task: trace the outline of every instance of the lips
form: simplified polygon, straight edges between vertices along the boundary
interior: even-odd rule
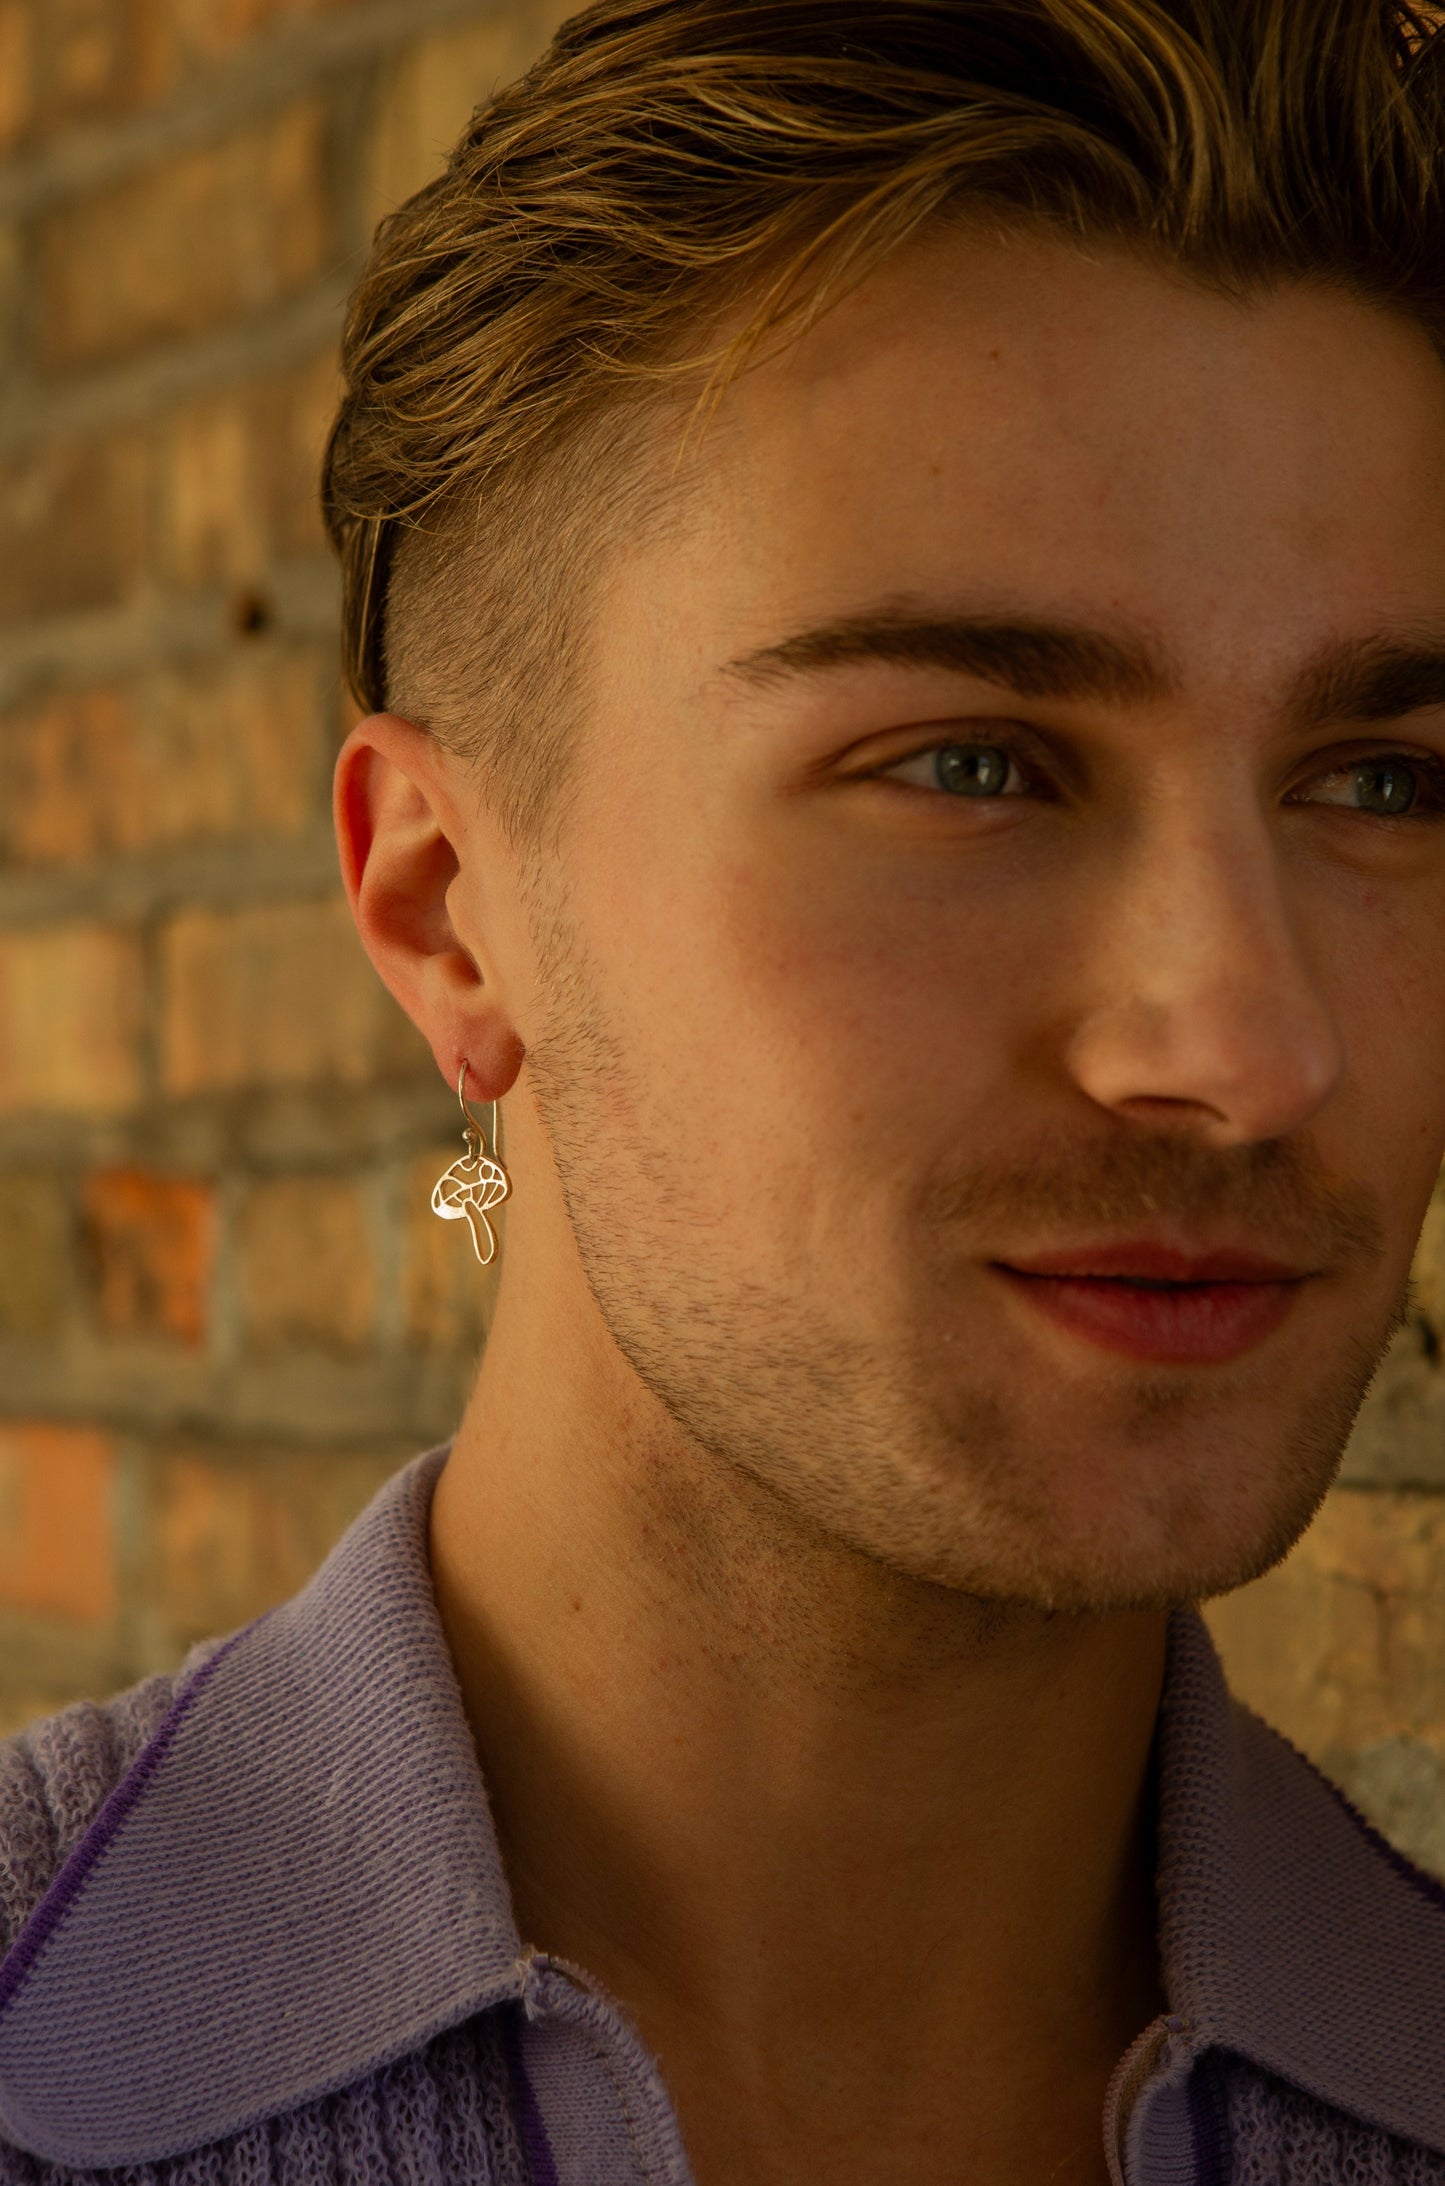
[[[1287,1318],[1311,1274],[1263,1254],[1227,1248],[1195,1253],[1150,1241],[1124,1241],[1098,1247],[1031,1256],[1012,1262],[992,1262],[993,1270],[1023,1303],[1069,1332],[1111,1352],[1156,1364],[1199,1365],[1223,1363],[1261,1345]]]
[[[1300,1279],[1304,1271],[1255,1252],[1224,1249],[1193,1253],[1151,1241],[1124,1241],[1098,1247],[1031,1256],[1006,1263],[1015,1273],[1064,1278],[1104,1278],[1180,1284],[1269,1282]]]

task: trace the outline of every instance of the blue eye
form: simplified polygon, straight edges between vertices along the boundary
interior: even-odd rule
[[[1438,811],[1442,805],[1440,768],[1428,761],[1396,754],[1356,761],[1319,778],[1299,800],[1380,817],[1393,818]]]
[[[953,795],[975,798],[991,798],[1003,794],[1008,786],[1013,763],[1011,754],[1002,748],[981,744],[949,744],[938,748],[934,754],[934,772],[938,786]]]
[[[1350,770],[1354,780],[1360,809],[1382,815],[1394,816],[1408,812],[1415,806],[1419,793],[1419,784],[1414,770],[1399,761],[1389,760],[1362,765]]]
[[[983,742],[950,742],[924,748],[883,770],[885,774],[919,789],[977,801],[995,801],[1006,796],[1010,799],[1033,794],[1034,786],[1009,747]]]

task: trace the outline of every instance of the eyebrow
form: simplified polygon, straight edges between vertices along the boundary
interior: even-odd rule
[[[1181,681],[1160,650],[1146,641],[1121,639],[1089,626],[1049,620],[968,614],[938,615],[888,608],[822,624],[728,661],[722,673],[758,688],[865,664],[941,669],[970,675],[1034,699],[1087,700],[1136,705],[1177,697]],[[1300,730],[1338,723],[1387,721],[1445,703],[1445,635],[1444,631],[1413,638],[1348,640],[1327,649],[1299,673],[1287,700],[1288,715]]]
[[[1377,639],[1349,642],[1326,651],[1299,679],[1291,709],[1301,727],[1332,723],[1388,721],[1445,703],[1445,635],[1416,639]]]
[[[843,618],[797,634],[728,662],[722,673],[759,687],[866,663],[937,669],[966,673],[1037,699],[1089,699],[1139,703],[1167,695],[1176,687],[1161,658],[1148,645],[1128,643],[1083,626],[1029,619],[1001,619],[980,615],[939,616],[888,610]]]

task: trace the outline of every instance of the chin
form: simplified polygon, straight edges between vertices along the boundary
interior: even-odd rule
[[[1274,1568],[1306,1530],[1337,1472],[1359,1398],[1342,1393],[1326,1413],[1315,1396],[1306,1416],[1287,1422],[1202,1417],[1199,1404],[1122,1434],[1117,1421],[1090,1431],[1081,1405],[1068,1432],[1041,1434],[1038,1420],[1010,1429],[1000,1414],[986,1440],[974,1433],[908,1468],[882,1465],[850,1514],[834,1509],[831,1521],[862,1549],[902,1573],[983,1600],[1069,1613],[1162,1609],[1231,1592]]]
[[[1058,1544],[1052,1557],[1019,1558],[1004,1597],[1053,1612],[1078,1614],[1166,1609],[1227,1594],[1263,1575],[1282,1559],[1306,1529],[1325,1491],[1319,1490],[1307,1504],[1254,1525],[1232,1529],[1162,1529],[1121,1517],[1105,1537]],[[993,1573],[995,1586],[1004,1573]]]
[[[1304,1533],[1332,1483],[1383,1346],[1359,1341],[1335,1348],[1332,1372],[1269,1369],[1258,1359],[1232,1375],[1139,1373],[1108,1389],[1055,1374],[1015,1405],[996,1386],[988,1398],[935,1388],[933,1417],[914,1419],[914,1434],[893,1443],[891,1541],[877,1543],[887,1559],[949,1588],[1053,1610],[1157,1609],[1225,1594],[1256,1579],[1279,1563]],[[899,1467],[896,1455],[911,1442],[918,1462]]]

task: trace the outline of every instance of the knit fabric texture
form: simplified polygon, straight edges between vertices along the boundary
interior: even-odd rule
[[[583,1975],[523,1949],[430,1582],[425,1523],[443,1452],[429,1453],[391,1481],[302,1594],[255,1625],[100,1707],[85,1703],[0,1744],[0,2186],[580,2186],[691,2186],[680,2134],[660,2074],[617,2005]],[[1115,2186],[1445,2186],[1445,1891],[1384,1843],[1294,1751],[1228,1697],[1202,1619],[1182,1610],[1173,1619],[1159,1731],[1160,1951],[1170,2015],[1145,2031],[1121,2065],[1103,2126]]]
[[[1227,2175],[1231,2186],[1440,2186],[1445,2179],[1445,2158],[1435,2151],[1365,2126],[1238,2059],[1229,2059],[1223,2072],[1233,2163]]]
[[[127,2173],[126,2186],[343,2186],[343,2182],[404,2181],[409,2186],[468,2181],[477,2186],[531,2186],[516,2122],[500,2017],[495,2012],[451,2029],[421,2050],[348,2089],[161,2163],[138,2164]],[[156,1676],[103,1706],[83,1702],[0,1745],[0,1959],[6,1954],[66,1860],[76,1851],[102,1804],[154,1736],[183,1680],[214,1654],[215,1642],[194,1651],[179,1677]],[[7,2186],[58,2186],[65,2179],[115,2186],[115,2171],[79,2171],[56,2166],[0,2139],[0,2180]]]
[[[0,1744],[0,1958],[7,1954],[30,1913],[39,1905],[55,1874],[79,1844],[103,1800],[147,1744],[168,1709],[178,1679],[157,1675],[102,1707],[84,1701]]]
[[[500,2017],[495,2013],[448,2031],[421,2050],[331,2096],[304,2105],[190,2153],[116,2170],[77,2170],[55,2165],[0,2141],[0,2179],[7,2186],[81,2186],[213,2186],[442,2186],[544,2186],[529,2173],[517,2122]]]

